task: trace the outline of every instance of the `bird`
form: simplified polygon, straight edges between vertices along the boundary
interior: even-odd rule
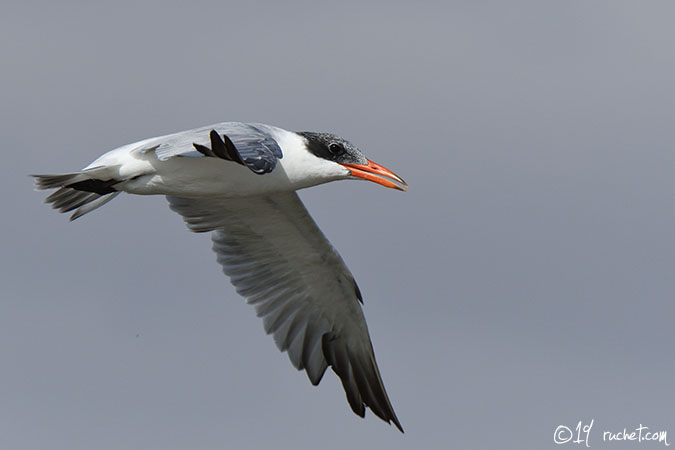
[[[349,405],[355,414],[365,418],[366,408],[386,422],[404,432],[391,404],[380,374],[362,308],[363,296],[350,270],[313,220],[297,194],[297,190],[337,180],[365,180],[404,192],[408,187],[404,180],[388,169],[367,159],[355,145],[332,133],[291,131],[260,123],[225,122],[131,143],[107,152],[80,171],[48,175],[33,175],[36,190],[56,189],[44,201],[62,213],[71,212],[72,221],[102,206],[122,193],[166,196],[170,208],[182,216],[189,230],[196,232],[210,232],[217,260],[237,291],[262,319],[265,332],[272,335],[279,350],[287,352],[293,367],[305,371],[312,385],[318,385],[328,367],[340,378]]]

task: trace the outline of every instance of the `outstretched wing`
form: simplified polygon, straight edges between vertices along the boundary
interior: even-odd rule
[[[349,403],[355,413],[363,418],[366,405],[380,418],[402,429],[389,400],[378,369],[364,316],[360,305],[361,295],[353,277],[339,255],[324,236],[308,213],[296,193],[290,192],[261,197],[234,199],[194,199],[167,197],[173,210],[181,214],[190,229],[197,232],[212,231],[213,248],[221,265],[240,295],[255,307],[258,316],[262,317],[265,331],[273,336],[280,351],[287,351],[292,364],[299,370],[305,369],[312,384],[317,385],[329,365],[341,380]]]
[[[258,174],[270,173],[276,166],[277,160],[284,156],[275,138],[276,128],[267,125],[236,122],[223,123],[142,141],[144,151],[154,151],[159,160],[164,160],[175,157],[216,157],[241,164]]]

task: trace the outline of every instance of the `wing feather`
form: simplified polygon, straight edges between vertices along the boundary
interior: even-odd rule
[[[197,232],[212,231],[213,248],[225,274],[229,276],[238,293],[245,297],[262,319],[265,331],[273,336],[280,351],[287,351],[292,364],[299,370],[305,370],[312,384],[317,385],[330,365],[342,382],[348,402],[354,412],[363,417],[367,406],[380,418],[402,429],[389,400],[377,366],[365,319],[360,304],[360,293],[351,274],[339,255],[320,231],[295,192],[287,192],[270,196],[235,199],[194,199],[167,197],[171,208],[182,215],[188,227]]]
[[[271,172],[276,166],[277,160],[283,158],[283,153],[274,136],[276,128],[267,125],[235,122],[222,123],[146,140],[139,142],[136,151],[147,152],[153,151],[159,160],[165,160],[176,157],[215,157],[243,164],[255,173],[262,174]]]

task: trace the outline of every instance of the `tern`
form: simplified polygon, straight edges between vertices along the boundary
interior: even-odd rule
[[[279,349],[287,352],[291,363],[299,370],[305,370],[312,385],[318,385],[329,365],[341,381],[350,407],[357,415],[364,417],[366,407],[383,420],[403,430],[387,395],[377,364],[361,305],[363,299],[357,283],[340,256],[315,223],[297,195],[297,190],[332,181],[346,179],[367,180],[389,188],[406,190],[407,184],[395,173],[369,160],[350,142],[331,133],[294,132],[259,123],[226,122],[128,144],[104,154],[79,172],[54,175],[34,175],[36,190],[57,189],[44,200],[60,212],[71,212],[73,220],[105,204],[123,192],[140,195],[165,195],[171,209],[181,215],[192,232],[210,232],[217,259],[239,294],[255,307],[257,315],[262,318],[265,332],[272,335]]]

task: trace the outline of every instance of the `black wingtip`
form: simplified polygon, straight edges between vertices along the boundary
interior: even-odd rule
[[[119,180],[112,179],[106,180],[90,179],[85,180],[69,184],[68,183],[65,187],[81,191],[95,193],[100,195],[104,195],[113,193],[118,191],[113,186],[119,182]]]
[[[215,157],[214,153],[208,147],[195,143],[193,143],[194,148],[200,153],[206,157]]]
[[[227,135],[223,135],[223,140],[226,151],[229,156],[231,160],[245,166],[246,165],[231,139]]]
[[[352,278],[352,279],[354,286],[356,296],[358,300],[361,304],[364,304],[363,297],[358,285],[355,279]]]
[[[398,430],[403,434],[405,434],[405,432],[402,427],[402,426],[397,418],[394,416],[391,420]]]
[[[216,157],[226,160],[230,160],[225,144],[216,130],[211,130],[210,133],[211,148]]]
[[[236,147],[230,138],[226,135],[219,135],[215,129],[212,129],[209,134],[211,145],[210,149],[204,145],[193,143],[194,148],[206,157],[216,157],[225,160],[234,162],[246,166],[246,164],[237,150]]]
[[[324,357],[341,381],[349,404],[353,412],[360,417],[364,417],[366,406],[370,409],[372,413],[389,424],[393,423],[404,434],[402,427],[389,400],[371,349],[371,357],[364,362],[354,353],[354,349],[349,347],[335,332],[331,331],[322,336],[321,344]]]

